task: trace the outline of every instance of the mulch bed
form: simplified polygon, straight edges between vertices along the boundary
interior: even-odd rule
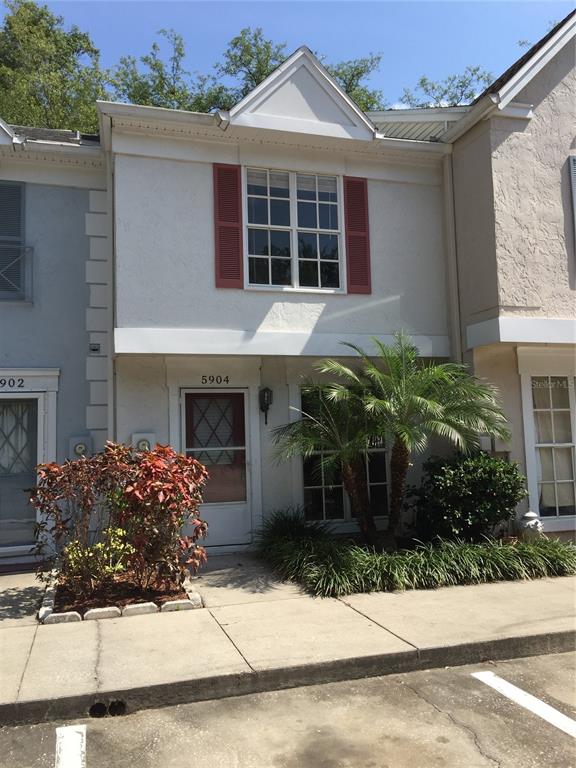
[[[116,576],[114,581],[94,592],[88,597],[80,599],[66,586],[60,584],[56,587],[54,612],[76,611],[83,616],[89,609],[113,606],[121,608],[132,603],[153,602],[159,605],[170,600],[188,599],[187,593],[179,586],[172,585],[166,588],[163,584],[143,591],[128,575]]]

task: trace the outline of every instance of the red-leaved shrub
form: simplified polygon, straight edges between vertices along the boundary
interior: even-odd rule
[[[206,559],[205,550],[196,543],[206,535],[207,524],[197,516],[204,485],[208,476],[206,469],[198,461],[178,453],[168,446],[157,446],[151,451],[135,452],[125,445],[108,442],[103,452],[58,464],[43,464],[38,467],[38,484],[31,494],[30,502],[41,513],[36,535],[37,540],[36,553],[44,559],[40,574],[59,564],[67,545],[74,541],[85,553],[110,529],[122,529],[131,552],[126,562],[131,575],[143,589],[160,582],[181,584],[189,569],[196,571]],[[77,587],[85,593],[86,584]]]

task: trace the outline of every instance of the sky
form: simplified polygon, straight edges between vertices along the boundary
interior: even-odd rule
[[[480,65],[496,77],[527,49],[518,46],[519,39],[535,43],[550,27],[573,9],[574,3],[561,0],[503,2],[496,0],[481,2],[424,0],[395,2],[352,0],[246,2],[242,0],[213,0],[208,2],[158,0],[143,2],[139,0],[60,0],[45,3],[69,24],[75,24],[89,33],[100,51],[102,66],[112,67],[122,55],[130,54],[137,57],[147,52],[159,28],[172,28],[184,36],[187,51],[186,66],[190,71],[209,73],[225,49],[228,41],[245,26],[262,27],[266,36],[277,42],[286,42],[288,54],[303,44],[326,56],[328,63],[355,58],[371,52],[383,55],[380,71],[372,76],[370,85],[383,91],[385,100],[391,104],[397,102],[405,86],[412,87],[422,74],[437,80],[464,70],[467,65]]]

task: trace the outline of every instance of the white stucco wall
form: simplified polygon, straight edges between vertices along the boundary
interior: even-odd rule
[[[185,328],[300,331],[304,332],[388,334],[402,327],[415,334],[447,335],[445,276],[442,235],[441,190],[439,182],[416,183],[369,180],[373,292],[371,296],[335,295],[270,291],[231,290],[215,289],[212,178],[212,164],[118,155],[115,164],[116,328]]]

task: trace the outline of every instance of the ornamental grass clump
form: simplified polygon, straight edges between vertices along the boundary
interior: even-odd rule
[[[431,589],[449,586],[572,575],[576,574],[576,548],[573,544],[543,537],[529,542],[508,543],[500,540],[486,539],[482,542],[448,541],[418,545],[415,549],[384,553],[343,540],[334,539],[325,525],[305,522],[301,511],[279,512],[269,518],[261,532],[258,544],[259,553],[282,577],[300,584],[314,596],[337,597],[360,592],[388,591],[414,589]]]

